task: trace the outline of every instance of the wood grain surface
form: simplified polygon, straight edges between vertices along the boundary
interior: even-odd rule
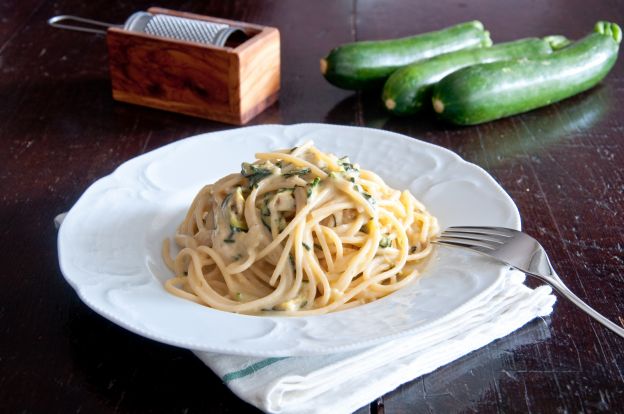
[[[51,29],[45,21],[55,14],[69,14],[121,23],[133,12],[151,7],[152,2],[115,0],[105,3],[70,0],[5,0],[0,5],[0,156],[2,288],[0,292],[0,413],[251,413],[259,411],[238,399],[189,352],[144,339],[113,324],[88,309],[62,277],[58,267],[53,217],[69,209],[90,184],[132,157],[190,135],[232,128],[220,123],[116,102],[112,100],[105,37]],[[450,149],[487,170],[507,190],[520,209],[525,230],[542,241],[562,279],[582,298],[613,320],[624,323],[624,56],[601,85],[574,98],[530,113],[474,127],[458,128],[439,123],[429,114],[414,118],[392,118],[385,113],[378,95],[343,91],[326,83],[319,73],[318,61],[335,45],[355,40],[391,38],[436,29],[470,19],[481,19],[496,42],[529,36],[560,34],[579,39],[601,18],[624,24],[624,1],[545,0],[526,2],[491,0],[472,2],[462,0],[384,1],[366,0],[216,1],[193,2],[174,0],[165,3],[167,8],[276,27],[281,32],[282,80],[280,101],[255,118],[251,124],[317,122],[367,126],[403,133]],[[431,373],[405,384],[357,413],[611,413],[624,412],[624,341],[602,328],[561,298],[550,317],[533,321],[520,330]]]

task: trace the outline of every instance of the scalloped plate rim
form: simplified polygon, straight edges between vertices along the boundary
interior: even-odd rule
[[[230,346],[221,347],[215,344],[197,343],[187,340],[174,338],[144,329],[135,323],[108,310],[87,294],[78,281],[72,277],[73,268],[64,260],[64,226],[61,225],[58,235],[58,251],[60,268],[64,277],[85,304],[95,312],[122,327],[142,336],[167,344],[195,350],[254,356],[289,356],[329,354],[367,347],[383,341],[394,339],[428,327],[451,315],[461,312],[461,308],[479,298],[473,297],[460,307],[453,309],[445,316],[405,331],[386,334],[372,340],[356,340],[351,344],[335,347],[321,346],[317,348],[298,349],[292,354],[277,353],[251,350],[249,344],[241,348],[234,348]],[[184,143],[200,142],[212,136],[236,133],[245,130],[269,131],[274,128],[284,129],[295,128],[318,128],[355,129],[403,140],[406,145],[419,145],[432,151],[441,153],[480,173],[481,178],[488,182],[506,204],[509,213],[513,215],[513,224],[509,226],[520,230],[520,216],[517,208],[511,198],[487,171],[477,165],[467,162],[457,154],[443,147],[390,131],[362,127],[311,123],[286,125],[260,125],[199,134],[175,141],[133,158],[121,164],[110,174],[97,180],[81,195],[65,218],[72,220],[75,209],[91,192],[117,178],[123,168],[166,153]],[[496,282],[480,292],[479,296],[486,294],[496,286],[505,272],[505,267],[501,266]],[[294,317],[286,319],[307,319]]]

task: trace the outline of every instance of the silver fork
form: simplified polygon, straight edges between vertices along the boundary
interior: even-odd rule
[[[585,303],[566,287],[553,268],[544,249],[537,240],[522,232],[507,228],[495,227],[461,226],[461,227],[448,227],[434,242],[439,244],[465,248],[486,255],[547,283],[586,313],[605,326],[620,336],[624,338],[624,329],[611,321]]]

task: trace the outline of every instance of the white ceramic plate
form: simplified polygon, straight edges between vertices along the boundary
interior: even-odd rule
[[[160,257],[162,239],[172,236],[196,193],[202,186],[239,169],[241,162],[253,160],[255,152],[291,147],[312,139],[321,150],[347,156],[365,168],[377,172],[390,186],[400,189],[408,188],[439,220],[442,228],[451,225],[492,225],[520,228],[519,213],[511,199],[485,171],[445,149],[404,136],[380,130],[320,124],[302,124],[289,126],[273,125],[251,127],[201,135],[176,142],[126,162],[112,174],[97,181],[82,196],[68,214],[60,229],[58,240],[60,266],[65,277],[86,304],[104,317],[138,334],[166,343],[190,349],[257,356],[284,356],[332,353],[368,346],[381,341],[415,332],[460,312],[467,303],[490,290],[501,280],[505,268],[488,259],[447,248],[439,248],[435,259],[418,282],[373,303],[328,315],[304,317],[261,317],[232,314],[204,307],[171,295],[164,290],[162,282],[171,276]]]

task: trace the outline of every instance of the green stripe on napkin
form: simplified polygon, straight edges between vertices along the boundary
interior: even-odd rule
[[[222,381],[226,384],[231,381],[245,377],[251,374],[277,362],[281,360],[286,359],[286,357],[280,357],[276,358],[269,358],[262,360],[247,367],[243,369],[229,373],[223,376]]]

